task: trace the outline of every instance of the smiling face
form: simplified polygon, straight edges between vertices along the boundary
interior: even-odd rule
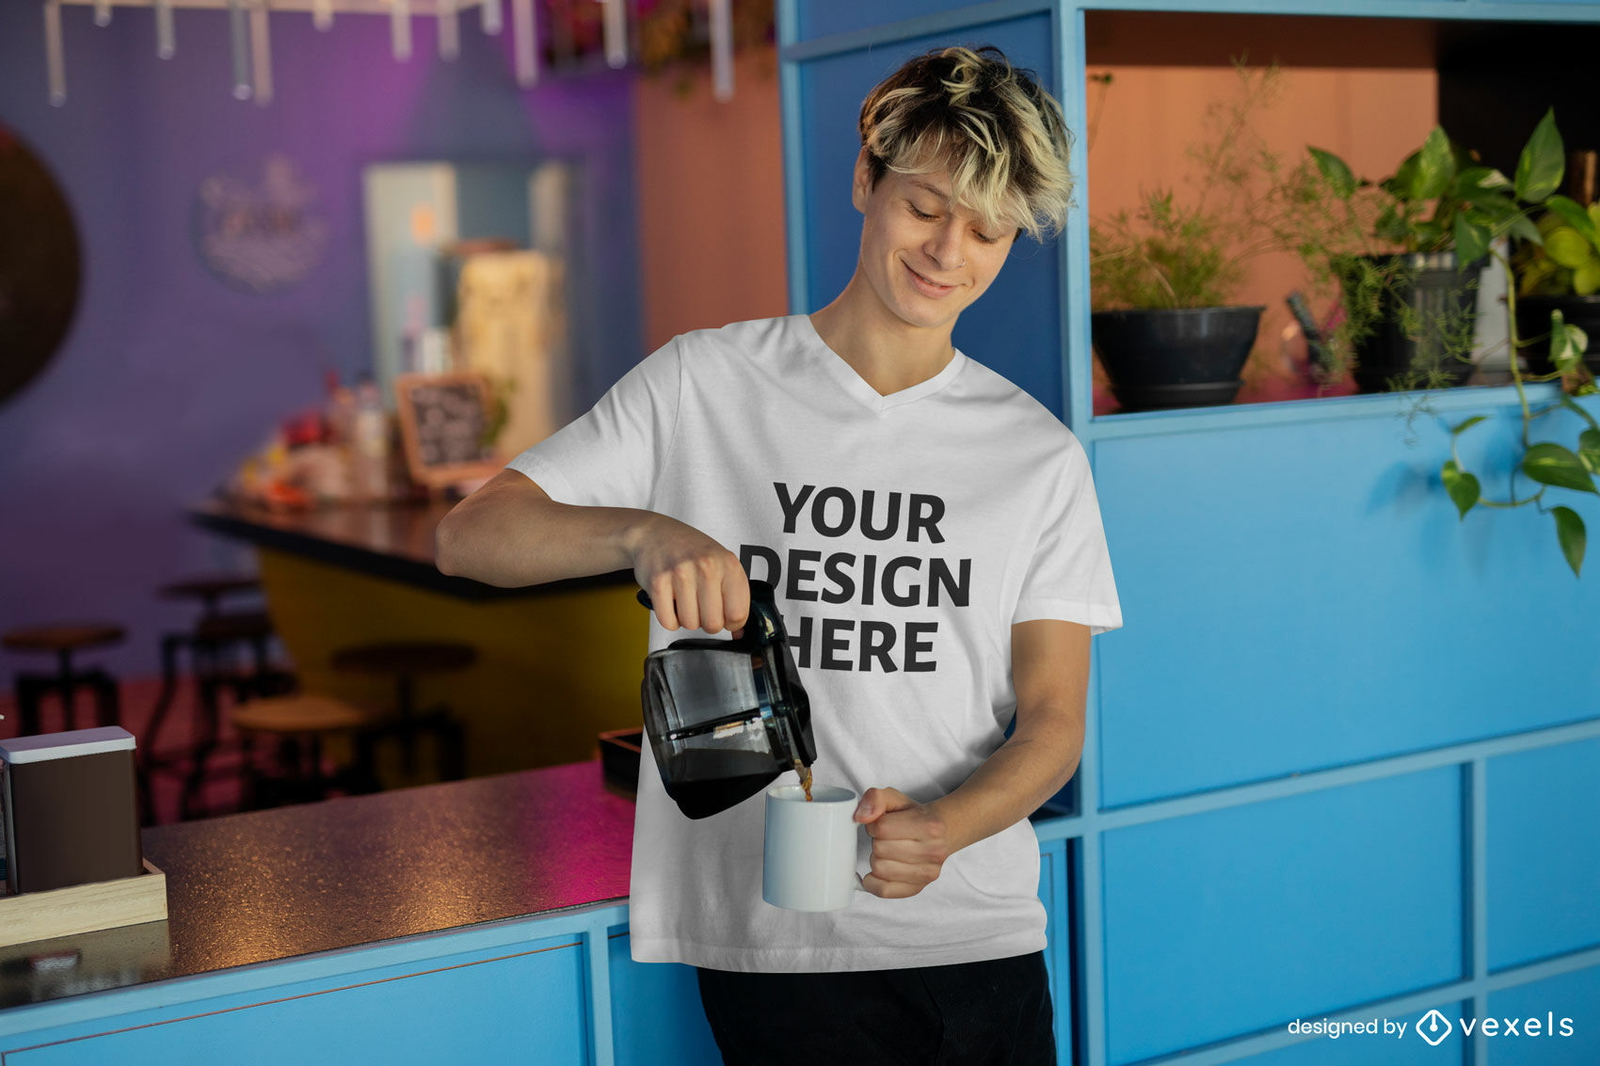
[[[940,330],[948,334],[960,313],[986,291],[999,273],[1014,242],[1018,227],[976,217],[972,211],[950,202],[950,177],[943,172],[909,175],[887,170],[873,187],[865,151],[854,168],[853,203],[864,215],[858,272],[888,314],[912,327]]]

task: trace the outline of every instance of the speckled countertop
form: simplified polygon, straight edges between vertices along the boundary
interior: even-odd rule
[[[148,829],[143,836],[145,856],[168,876],[169,920],[0,949],[0,1009],[453,928],[622,900],[627,896],[634,804],[604,784],[598,761]]]

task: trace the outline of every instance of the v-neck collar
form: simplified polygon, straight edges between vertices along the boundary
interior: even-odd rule
[[[838,384],[844,392],[869,410],[880,413],[937,393],[954,381],[965,367],[968,358],[958,349],[953,349],[953,356],[939,373],[919,383],[886,395],[881,394],[862,378],[853,367],[829,347],[817,332],[808,314],[791,316],[799,321],[796,325],[824,372]]]

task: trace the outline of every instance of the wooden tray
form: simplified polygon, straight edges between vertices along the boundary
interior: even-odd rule
[[[109,881],[91,883],[46,891],[0,896],[0,946],[7,946],[129,925],[165,920],[167,913],[166,875],[145,859],[143,875]]]

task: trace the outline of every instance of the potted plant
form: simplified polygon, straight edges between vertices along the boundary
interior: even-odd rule
[[[1471,373],[1477,277],[1495,240],[1507,234],[1538,237],[1518,203],[1519,187],[1494,169],[1480,165],[1436,126],[1418,150],[1410,154],[1392,175],[1377,182],[1357,179],[1349,166],[1332,152],[1309,147],[1309,159],[1275,186],[1267,205],[1268,220],[1284,244],[1296,250],[1318,280],[1338,287],[1342,317],[1334,345],[1338,371],[1352,363],[1355,379],[1363,392],[1462,384]]]
[[[1243,278],[1245,261],[1270,246],[1248,223],[1250,201],[1264,175],[1249,166],[1251,112],[1275,90],[1276,68],[1254,74],[1239,62],[1242,93],[1238,100],[1216,105],[1208,112],[1209,139],[1187,151],[1196,176],[1190,195],[1181,198],[1172,188],[1158,187],[1143,194],[1136,209],[1117,211],[1094,222],[1089,230],[1093,345],[1115,396],[1125,411],[1231,403],[1242,384],[1241,372],[1253,348],[1264,306],[1234,306],[1229,302]]]
[[[1256,339],[1263,306],[1229,306],[1226,299],[1242,274],[1241,262],[1227,248],[1223,221],[1201,208],[1177,205],[1170,190],[1150,194],[1135,213],[1121,212],[1091,227],[1092,303],[1091,321],[1094,344],[1114,395],[1126,411],[1230,403],[1242,385],[1240,374]]]

